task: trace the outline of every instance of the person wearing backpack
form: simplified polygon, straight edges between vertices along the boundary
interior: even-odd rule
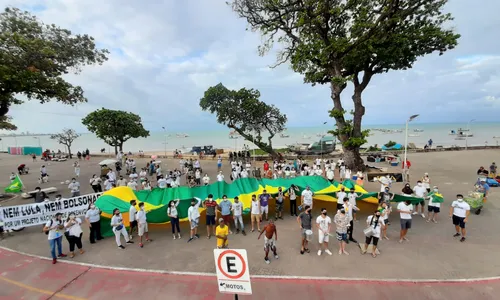
[[[381,232],[381,227],[385,226],[384,219],[381,215],[380,211],[376,210],[373,215],[367,217],[367,227],[364,231],[366,238],[364,248],[362,248],[362,254],[366,254],[369,243],[372,243],[372,257],[377,257],[376,251]]]
[[[64,230],[64,225],[62,219],[62,213],[56,213],[52,219],[45,224],[43,230],[48,236],[49,243],[51,251],[52,261],[53,265],[57,263],[57,257],[62,258],[68,256],[62,252],[62,238]],[[59,254],[56,257],[56,247],[57,245],[57,250]]]

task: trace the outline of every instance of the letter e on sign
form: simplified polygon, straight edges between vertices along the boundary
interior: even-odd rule
[[[251,295],[252,293],[247,254],[246,250],[242,249],[214,249],[214,256],[219,290],[221,293],[225,293],[243,295]]]

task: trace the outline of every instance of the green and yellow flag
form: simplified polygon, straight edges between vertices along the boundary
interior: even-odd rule
[[[13,180],[9,186],[4,189],[5,192],[10,193],[18,193],[22,191],[23,185],[23,184],[18,174],[14,180]]]
[[[437,192],[430,192],[427,196],[431,199],[433,203],[443,203],[444,201],[443,195]]]

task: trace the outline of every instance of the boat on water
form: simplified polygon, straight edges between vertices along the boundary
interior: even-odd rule
[[[178,138],[184,138],[189,137],[189,135],[185,133],[177,133],[176,136]]]
[[[420,137],[420,134],[408,134],[408,137]]]
[[[289,135],[284,133],[280,133],[279,137],[280,135],[280,138],[289,138],[290,136]]]
[[[321,133],[317,133],[316,136],[321,138],[322,137],[326,135],[322,133]]]
[[[424,132],[424,130],[422,129],[414,129],[414,132]]]
[[[306,136],[308,135],[303,134],[302,138],[305,139],[311,139],[311,136]]]

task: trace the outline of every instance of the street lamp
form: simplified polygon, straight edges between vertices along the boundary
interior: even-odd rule
[[[467,129],[465,135],[465,150],[469,149],[468,148],[468,138],[470,127],[470,123],[474,121],[475,121],[475,119],[471,119],[468,123],[467,125]]]
[[[321,151],[320,149],[321,153],[321,160],[323,160],[323,140],[322,140],[325,136],[325,135],[323,132],[321,135],[320,143]],[[328,122],[323,122],[323,125],[326,125],[327,123]]]
[[[33,138],[38,140],[38,145],[41,149],[41,146],[40,137],[33,137]]]
[[[403,161],[404,173],[405,177],[404,175],[405,182],[408,181],[409,177],[407,174],[408,174],[407,157],[408,138],[408,129],[409,123],[420,115],[416,114],[409,117],[410,118],[406,121],[405,138],[404,159]]]
[[[165,134],[164,137],[165,137],[164,144],[164,155],[166,159],[167,156],[167,132],[165,127],[163,125],[162,128]]]

